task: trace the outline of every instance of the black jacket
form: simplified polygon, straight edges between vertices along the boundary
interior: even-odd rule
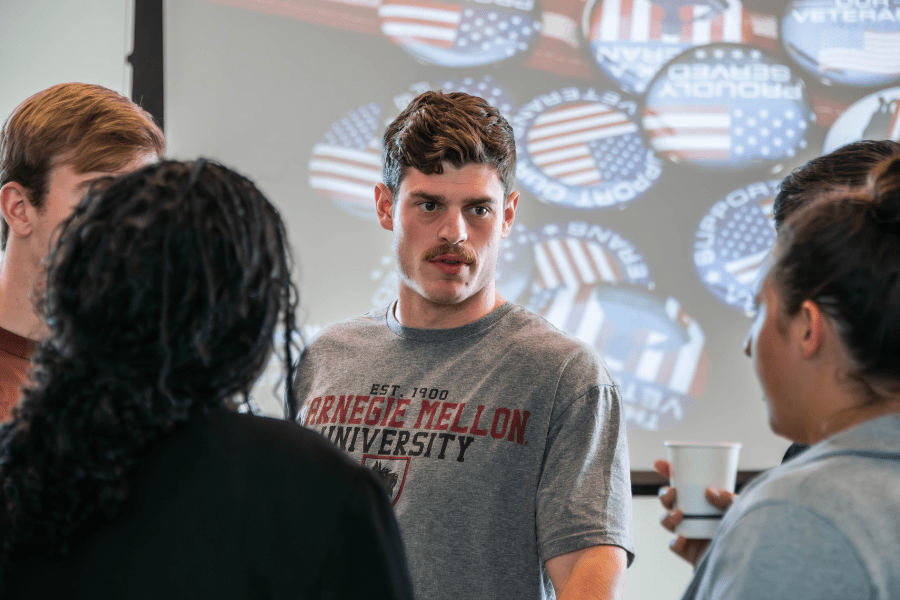
[[[287,422],[233,413],[222,408],[153,444],[132,476],[131,496],[122,515],[85,535],[66,558],[19,557],[6,565],[3,598],[118,598],[139,599],[360,598],[412,598],[411,587],[398,529],[386,494],[371,471],[355,464],[318,434]]]

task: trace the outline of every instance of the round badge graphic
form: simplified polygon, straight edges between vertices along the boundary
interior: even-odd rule
[[[773,217],[773,203],[779,189],[780,180],[771,180],[756,183],[734,190],[715,203],[701,221],[695,234],[693,261],[699,277],[706,288],[723,303],[750,314],[754,307],[755,286],[760,270],[776,238]]]
[[[754,41],[750,19],[739,1],[705,0],[594,0],[586,9],[584,23],[585,36],[593,59],[603,72],[619,84],[622,90],[638,94],[644,93],[654,76],[668,61],[689,48],[719,42],[745,43]]]
[[[539,96],[521,107],[511,121],[516,134],[518,163],[517,178],[521,185],[544,202],[578,208],[593,209],[625,204],[642,195],[659,177],[662,171],[660,162],[644,144],[632,116],[636,110],[635,102],[625,100],[614,91],[598,92],[593,89],[566,88]]]
[[[781,26],[782,42],[788,54],[803,68],[823,80],[849,86],[870,86],[885,85],[900,78],[900,0],[794,0],[787,3]]]
[[[690,50],[672,60],[651,84],[646,100],[642,124],[650,144],[659,154],[676,163],[684,163],[706,168],[739,170],[747,168],[773,166],[792,157],[807,144],[808,123],[816,118],[811,109],[804,83],[786,66],[757,50],[730,44],[718,44]]]
[[[499,62],[526,51],[537,36],[542,21],[535,0],[501,0],[485,1],[465,0],[447,1],[425,0],[384,0],[378,8],[382,32],[418,60],[430,64],[447,67],[472,67]]]
[[[852,105],[836,119],[826,136],[823,153],[829,153],[844,145],[861,140],[879,140],[888,139],[900,142],[900,86],[875,92],[861,99]]]
[[[543,315],[553,324],[595,348],[603,358],[620,386],[628,426],[651,430],[664,429],[682,420],[693,401],[705,393],[708,378],[709,362],[703,331],[673,297],[662,301],[645,288],[620,283],[616,284],[599,284],[584,291],[565,313],[558,310],[559,294],[549,291],[535,296],[529,308]]]

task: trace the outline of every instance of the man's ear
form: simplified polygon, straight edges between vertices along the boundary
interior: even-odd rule
[[[31,207],[28,198],[28,193],[25,187],[15,181],[6,183],[0,190],[0,212],[10,228],[11,232],[20,237],[27,237],[32,231],[32,224],[30,218],[31,211],[27,210]]]
[[[513,223],[519,197],[519,194],[516,190],[510,193],[505,202],[503,215],[504,219],[501,237],[506,238],[510,233]]]
[[[382,183],[377,183],[374,189],[377,217],[380,223],[383,228],[389,231],[393,231],[393,193]]]
[[[798,329],[800,347],[803,358],[808,359],[813,357],[821,351],[827,339],[829,333],[825,317],[818,305],[807,299],[802,305],[794,324]]]

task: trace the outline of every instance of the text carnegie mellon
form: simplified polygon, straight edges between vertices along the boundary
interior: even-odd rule
[[[520,444],[526,444],[525,433],[530,411],[502,407],[486,410],[485,405],[479,405],[473,410],[466,410],[467,403],[420,400],[418,406],[412,404],[412,399],[379,396],[328,395],[312,399],[309,403],[309,409],[304,419],[304,424],[313,427],[333,424],[401,428],[423,430],[446,431],[474,436],[490,436],[496,439],[503,439]],[[412,415],[407,413],[418,408],[418,415]]]

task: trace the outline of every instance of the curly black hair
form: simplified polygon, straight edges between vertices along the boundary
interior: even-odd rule
[[[276,344],[276,331],[280,318],[284,329],[283,346],[278,342],[286,376],[290,379],[297,291],[291,279],[292,262],[284,224],[277,210],[248,179],[220,165],[202,159],[196,162],[167,161],[151,165],[91,192],[60,229],[57,245],[48,258],[48,270],[42,308],[50,333],[33,358],[33,376],[10,423],[0,431],[0,481],[8,530],[3,547],[3,561],[23,549],[63,554],[80,534],[118,515],[129,495],[128,476],[150,444],[184,423],[203,416],[235,395],[247,397]],[[289,379],[287,417],[295,421],[297,409]]]

